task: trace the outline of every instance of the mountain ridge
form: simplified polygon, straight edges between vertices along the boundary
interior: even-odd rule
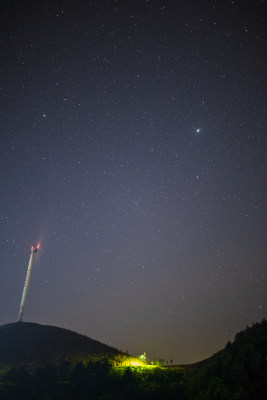
[[[11,364],[45,362],[43,361],[59,362],[63,360],[77,361],[91,361],[106,357],[113,358],[125,356],[127,355],[113,347],[107,345],[71,330],[50,325],[44,325],[31,322],[16,322],[0,326],[0,364]]]

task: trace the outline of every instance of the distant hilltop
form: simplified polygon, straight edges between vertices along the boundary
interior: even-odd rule
[[[115,359],[128,356],[114,348],[92,339],[88,337],[69,330],[57,327],[28,322],[17,322],[0,326],[0,364],[10,364],[50,362],[60,362],[68,360],[72,362],[87,361],[94,361],[105,358]]]

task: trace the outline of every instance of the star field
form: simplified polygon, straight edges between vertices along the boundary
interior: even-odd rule
[[[2,2],[1,11],[0,118],[0,170],[2,186],[0,201],[1,256],[0,271],[0,324],[16,321],[18,314],[31,246],[40,241],[41,245],[38,261],[34,266],[24,320],[65,327],[136,355],[146,352],[151,359],[161,358],[179,363],[190,363],[206,358],[222,348],[240,330],[266,316],[266,224],[266,154],[266,27],[267,4],[261,0],[231,1],[177,1],[143,0],[67,1],[53,2],[45,0],[27,7],[21,2]]]

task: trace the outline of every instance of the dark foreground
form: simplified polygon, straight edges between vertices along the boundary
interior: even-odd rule
[[[82,364],[78,364],[73,368],[67,363],[57,367],[50,365],[31,374],[23,368],[9,371],[2,380],[0,395],[1,400],[8,399],[65,399],[106,399],[182,399],[186,399],[182,384],[182,378],[183,374],[177,370],[167,370],[156,367],[152,369],[148,368],[125,367],[117,368],[112,367],[104,362],[99,362],[92,364],[88,364],[86,367]]]

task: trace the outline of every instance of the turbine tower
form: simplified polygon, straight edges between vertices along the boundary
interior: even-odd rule
[[[25,282],[22,296],[20,308],[19,312],[19,316],[18,321],[21,322],[22,322],[24,313],[27,296],[29,287],[31,274],[32,270],[34,256],[36,255],[38,250],[40,246],[39,242],[35,248],[32,245],[31,249],[31,253],[28,266]]]

